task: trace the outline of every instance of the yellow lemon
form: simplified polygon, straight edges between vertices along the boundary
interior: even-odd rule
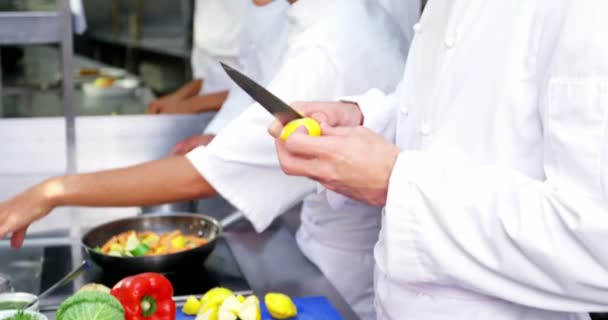
[[[195,320],[218,320],[218,314],[219,312],[217,307],[214,307],[214,308],[207,309],[209,310],[199,312]]]
[[[223,303],[225,299],[233,295],[232,291],[226,288],[221,287],[217,287],[208,291],[202,296],[200,301],[203,306],[218,306]]]
[[[242,303],[236,296],[232,295],[224,300],[220,307],[220,314],[225,310],[229,311],[235,314],[237,314],[239,311],[242,305]]]
[[[265,303],[268,310],[272,317],[276,319],[286,319],[297,316],[297,308],[289,296],[279,293],[268,293],[265,297]]]
[[[183,313],[189,315],[196,315],[199,311],[201,309],[202,303],[194,296],[189,296],[184,305],[182,309]]]
[[[315,120],[311,118],[300,118],[302,119],[297,119],[287,123],[281,132],[280,137],[283,140],[287,140],[300,126],[304,126],[308,131],[309,136],[321,136],[321,127],[319,123]]]
[[[218,320],[237,320],[238,318],[236,314],[231,312],[228,310],[222,309],[220,308],[218,315]]]
[[[261,320],[261,316],[260,303],[258,299],[255,295],[250,295],[252,296],[247,297],[242,304],[241,308],[238,313],[238,318],[242,320]]]

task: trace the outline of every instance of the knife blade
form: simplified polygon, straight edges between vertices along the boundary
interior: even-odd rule
[[[221,66],[231,79],[242,89],[265,109],[276,118],[284,125],[294,120],[303,118],[303,115],[302,115],[262,86],[242,73],[222,62]]]

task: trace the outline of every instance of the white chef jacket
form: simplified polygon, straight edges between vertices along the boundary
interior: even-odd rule
[[[255,6],[251,0],[196,0],[195,5],[192,58],[192,69],[195,78],[204,79],[204,83],[201,93],[205,94],[232,89],[232,82],[227,76],[219,64],[219,60],[236,67],[244,67],[242,59],[248,55],[251,50],[255,50],[254,44],[260,41],[260,38],[276,32],[281,32],[281,28],[276,29],[270,28],[277,23],[277,19],[284,19],[285,2],[277,1],[262,7]]]
[[[253,9],[254,14],[249,17],[251,21],[259,21],[252,27],[244,31],[246,35],[245,47],[241,50],[238,61],[238,65],[232,66],[238,68],[249,77],[264,86],[268,85],[278,71],[279,65],[276,61],[280,61],[287,46],[288,24],[286,13],[288,5],[287,1],[276,1],[271,4]],[[255,101],[237,85],[231,81],[228,97],[212,120],[205,129],[206,134],[216,134]]]
[[[417,24],[421,11],[421,0],[378,0],[379,4],[383,7],[399,26],[403,35],[409,43],[412,39],[414,34],[412,27],[416,22]]]
[[[397,143],[401,150],[391,176],[380,238],[375,250],[377,264],[376,299],[378,319],[490,319],[495,320],[588,319],[587,311],[608,311],[608,188],[608,44],[606,40],[608,1],[541,0],[537,1],[432,0],[421,18],[400,89],[389,97],[374,89],[357,99],[365,115],[365,125]]]
[[[323,197],[314,193],[316,183],[304,178],[287,176],[280,169],[272,137],[267,134],[267,127],[274,119],[258,105],[252,105],[236,119],[227,125],[207,147],[200,147],[187,154],[192,163],[220,194],[244,213],[258,231],[262,231],[278,216],[307,196],[303,204],[302,225],[297,237],[302,250],[323,272],[359,315],[365,319],[373,318],[373,247],[377,239],[380,226],[380,208],[353,204],[352,200],[346,203],[352,210],[348,212],[331,210]],[[267,88],[287,102],[298,101],[335,99],[345,94],[362,93],[371,85],[392,89],[401,78],[407,49],[405,42],[390,35],[399,30],[374,0],[302,0],[292,5],[288,11],[289,25],[288,45],[281,60],[275,62],[281,66]]]

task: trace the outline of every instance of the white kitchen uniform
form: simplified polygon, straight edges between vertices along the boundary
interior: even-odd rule
[[[601,0],[508,0],[432,0],[423,15],[410,54],[402,84],[396,94],[387,97],[375,89],[358,99],[368,127],[395,141],[402,151],[392,172],[380,239],[374,251],[377,264],[376,299],[378,319],[472,320],[477,319],[508,320],[588,319],[586,312],[608,310],[608,121],[608,43],[606,39],[608,2]]]
[[[377,0],[380,4],[388,13],[400,27],[402,34],[409,43],[412,40],[414,33],[412,26],[417,23],[421,12],[421,0]]]
[[[253,105],[223,129],[208,147],[199,147],[186,156],[220,194],[244,213],[258,231],[262,231],[278,216],[307,196],[303,206],[302,223],[297,239],[304,254],[320,268],[337,289],[363,319],[373,318],[373,247],[377,239],[380,226],[380,208],[358,205],[351,201],[345,203],[353,210],[337,212],[331,209],[323,196],[315,194],[315,183],[307,179],[287,176],[280,169],[272,137],[267,134],[267,127],[274,119],[258,105]],[[281,60],[276,62],[280,68],[268,86],[269,90],[286,101],[324,100],[337,98],[344,95],[361,93],[371,86],[379,86],[391,90],[401,78],[407,50],[403,38],[391,36],[399,29],[374,0],[302,0],[292,5],[288,11],[289,25],[288,45]]]
[[[249,16],[251,27],[244,31],[246,38],[238,60],[238,65],[232,65],[262,85],[268,85],[280,67],[279,63],[287,46],[288,28],[288,23],[286,12],[289,3],[285,1],[276,1],[268,5],[252,9],[252,14]],[[254,103],[253,99],[236,84],[230,80],[229,94],[225,102],[205,129],[206,134],[216,134],[249,106]],[[225,71],[221,71],[225,76]]]
[[[192,59],[192,67],[194,78],[205,80],[201,93],[206,94],[232,89],[232,82],[227,76],[219,64],[220,60],[236,67],[243,67],[242,58],[248,55],[251,50],[255,50],[254,44],[258,42],[259,38],[275,32],[282,32],[281,28],[269,28],[276,24],[278,19],[284,19],[283,12],[288,4],[282,1],[277,1],[262,7],[255,6],[251,0],[196,0],[195,5]]]

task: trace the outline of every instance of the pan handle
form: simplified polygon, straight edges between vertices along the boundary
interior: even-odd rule
[[[220,225],[221,225],[223,229],[227,228],[243,219],[244,215],[241,211],[237,211],[227,216],[220,221]]]

